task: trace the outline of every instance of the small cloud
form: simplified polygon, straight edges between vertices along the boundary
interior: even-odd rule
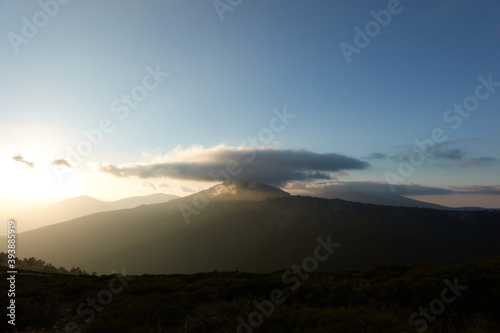
[[[169,187],[168,184],[164,183],[160,183],[158,186],[161,188],[168,188]]]
[[[389,158],[399,163],[404,159],[407,160],[413,153],[415,159],[418,159],[418,155],[424,154],[422,160],[434,165],[447,167],[454,166],[459,166],[463,168],[468,168],[482,164],[495,163],[498,159],[487,157],[475,158],[471,156],[472,152],[478,149],[474,147],[481,143],[482,140],[477,138],[467,138],[465,139],[451,140],[440,143],[435,143],[431,145],[428,143],[421,143],[410,145],[397,146],[396,148],[400,151],[398,154],[392,155]],[[414,152],[419,152],[418,154]]]
[[[387,155],[383,153],[371,153],[371,154],[363,158],[366,159],[386,159],[387,157]]]
[[[481,157],[479,158],[475,158],[467,160],[460,164],[460,167],[465,168],[470,168],[476,166],[487,165],[491,165],[500,162],[500,159],[492,157]]]
[[[34,168],[34,164],[33,162],[29,162],[24,159],[24,157],[19,154],[17,154],[12,157],[12,159],[15,161],[20,162],[26,164],[28,167],[33,168]]]
[[[53,159],[55,160],[51,162],[51,165],[57,167],[63,167],[74,168],[74,166],[67,160],[62,158],[60,159]]]
[[[491,163],[498,162],[499,160],[498,158],[490,157],[482,157],[480,158],[473,159],[477,162],[482,163]]]
[[[327,192],[358,192],[362,193],[383,195],[384,194],[392,194],[391,190],[386,182],[362,181],[342,182],[334,181],[332,182],[319,182],[307,184],[294,183],[293,186],[288,187],[287,190],[306,189],[310,191],[310,193],[316,195]],[[409,183],[407,184],[403,184],[393,185],[394,193],[405,196],[416,195],[443,195],[456,193],[451,189],[431,187]]]
[[[340,177],[349,177],[351,176],[348,172],[344,171],[342,171],[338,173],[337,176]]]
[[[180,189],[184,192],[186,192],[191,193],[196,192],[196,191],[190,188],[186,187],[180,187]]]
[[[149,182],[142,182],[142,186],[150,188],[154,190],[156,190],[157,189],[155,185]]]
[[[473,186],[453,187],[451,188],[456,191],[458,192],[456,193],[475,194],[481,194],[496,195],[500,195],[500,185],[477,186],[476,186],[474,184]]]
[[[464,152],[462,149],[458,148],[453,148],[451,149],[446,149],[438,150],[434,153],[435,157],[451,160],[462,160],[464,156]]]

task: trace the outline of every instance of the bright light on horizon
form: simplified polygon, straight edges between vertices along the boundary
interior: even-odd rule
[[[6,196],[33,199],[44,199],[68,197],[82,195],[83,191],[78,185],[78,174],[72,175],[64,182],[58,182],[55,174],[49,160],[38,153],[21,151],[20,149],[12,148],[8,148],[0,151],[0,182],[2,185],[0,189],[0,196]],[[14,160],[13,156],[21,156],[25,162]]]
[[[55,158],[49,158],[40,153],[36,153],[32,150],[13,148],[7,148],[0,151],[0,196],[4,202],[19,202],[22,206],[22,201],[28,202],[54,202],[78,196],[87,195],[103,201],[112,201],[137,196],[144,196],[156,193],[174,194],[182,197],[207,188],[215,184],[204,182],[178,181],[154,181],[150,182],[136,179],[117,179],[113,177],[96,173],[84,165],[80,166],[86,170],[64,168],[63,176],[51,163]],[[14,156],[19,156],[24,160],[20,161],[13,160]]]

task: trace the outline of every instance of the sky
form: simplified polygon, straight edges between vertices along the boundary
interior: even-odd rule
[[[160,192],[184,196],[224,181],[252,180],[265,182],[290,191],[347,186],[368,191],[380,189],[449,206],[480,206],[500,209],[500,132],[497,127],[500,122],[500,5],[497,1],[439,0],[430,2],[405,0],[376,1],[220,0],[213,1],[47,0],[27,2],[0,0],[0,197],[27,201],[88,195],[107,200]]]

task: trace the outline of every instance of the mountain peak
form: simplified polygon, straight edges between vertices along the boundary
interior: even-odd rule
[[[204,191],[208,196],[223,200],[242,200],[259,201],[271,198],[290,196],[290,194],[280,189],[266,184],[253,181],[233,181],[216,185]]]
[[[98,203],[104,203],[103,201],[99,200],[88,195],[81,195],[79,196],[66,199],[65,199],[55,204],[68,203],[91,203],[89,202]]]

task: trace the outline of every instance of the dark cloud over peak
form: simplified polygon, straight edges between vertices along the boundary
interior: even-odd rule
[[[177,152],[173,158],[166,157],[159,161],[153,163],[143,164],[137,163],[117,166],[110,164],[102,164],[97,166],[97,171],[119,177],[158,178],[162,177],[183,180],[206,181],[257,181],[277,186],[281,186],[291,181],[311,181],[325,179],[333,179],[332,172],[353,169],[365,169],[369,167],[368,163],[348,156],[332,153],[320,154],[305,150],[282,150],[273,148],[236,147],[219,146],[207,149],[198,147]]]

